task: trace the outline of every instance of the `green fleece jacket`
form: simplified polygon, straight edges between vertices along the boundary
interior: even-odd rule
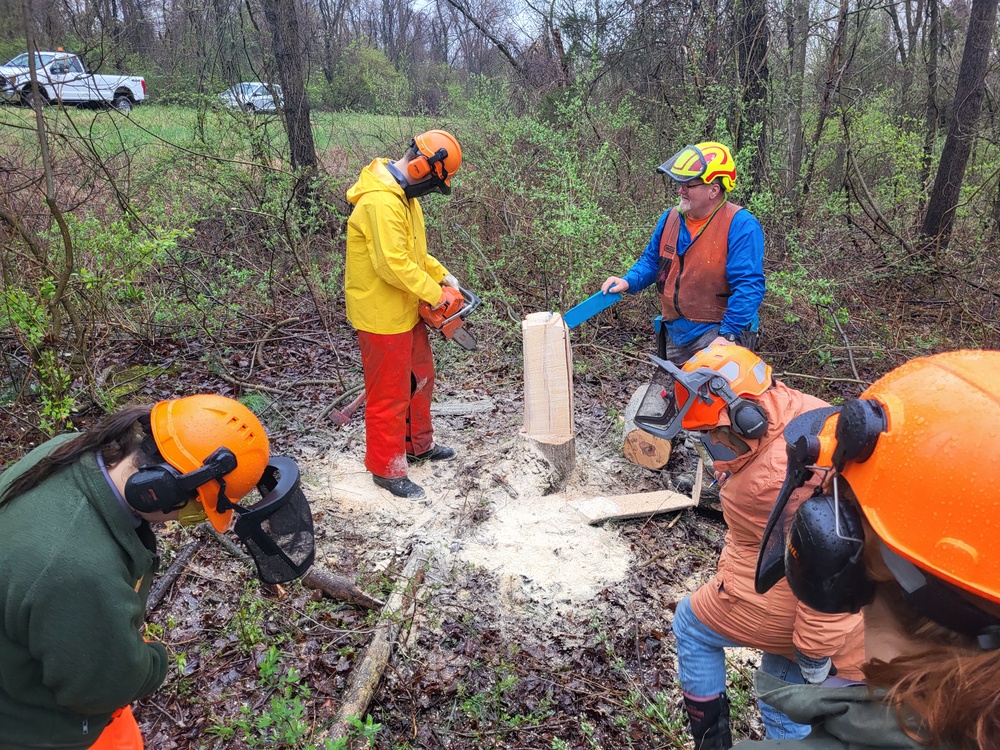
[[[144,642],[141,631],[151,578],[157,563],[154,534],[145,521],[136,530],[102,473],[93,454],[88,454],[0,508],[0,750],[39,748],[83,749],[93,745],[115,710],[153,692],[166,677],[167,653],[162,644]],[[0,475],[0,490],[65,440],[73,435],[47,441]]]
[[[755,677],[755,687],[761,700],[781,711],[794,721],[813,726],[810,734],[803,740],[772,740],[739,742],[733,747],[745,750],[947,750],[949,748],[921,744],[910,738],[898,724],[896,713],[879,699],[885,691],[874,690],[874,695],[865,684],[850,684],[840,687],[786,683],[771,675],[758,671]]]

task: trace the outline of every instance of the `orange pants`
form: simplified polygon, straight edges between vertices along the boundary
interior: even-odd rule
[[[114,713],[110,723],[105,727],[95,744],[91,745],[90,750],[143,750],[144,744],[140,729],[129,706],[125,706]]]
[[[434,366],[426,325],[420,321],[412,330],[397,334],[380,334],[358,331],[367,396],[365,409],[366,441],[365,467],[374,475],[389,478],[398,478],[407,476],[406,452],[412,455],[424,453],[433,447],[433,432],[429,413],[434,382]]]

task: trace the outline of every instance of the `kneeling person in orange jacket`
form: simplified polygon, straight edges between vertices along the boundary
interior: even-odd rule
[[[289,458],[270,456],[267,436],[259,420],[244,405],[223,396],[200,395],[123,409],[87,432],[58,436],[39,446],[0,475],[0,657],[0,747],[117,750],[142,750],[142,737],[128,704],[154,692],[165,678],[168,662],[165,646],[144,640],[141,630],[157,555],[152,523],[169,520],[191,523],[207,520],[221,532],[233,523],[254,559],[262,579],[275,584],[303,574],[313,560],[314,546],[311,513],[299,486],[297,465]],[[257,486],[265,498],[250,507],[238,503]]]
[[[424,490],[407,477],[408,461],[453,459],[454,449],[434,443],[430,407],[435,375],[427,328],[417,312],[422,300],[435,307],[461,297],[457,281],[440,262],[428,253],[423,215],[418,198],[431,192],[451,194],[451,179],[462,163],[461,149],[456,139],[445,131],[433,130],[415,136],[405,154],[398,160],[374,159],[362,172],[358,180],[346,193],[354,208],[348,222],[345,271],[345,295],[348,320],[358,332],[367,394],[365,413],[366,435],[366,468],[372,473],[375,484],[402,498],[417,499],[424,497]]]
[[[824,615],[797,601],[784,581],[762,596],[754,591],[754,574],[758,548],[770,513],[783,482],[787,457],[782,434],[787,423],[803,412],[826,406],[825,402],[774,381],[771,368],[749,350],[735,345],[716,345],[700,351],[679,368],[660,359],[657,363],[673,375],[677,414],[666,433],[682,428],[703,433],[703,442],[714,458],[723,512],[728,531],[714,578],[678,604],[672,626],[676,637],[679,675],[697,750],[721,750],[732,746],[726,688],[725,648],[740,646],[763,650],[761,670],[793,683],[823,683],[834,670],[843,677],[857,678],[864,653],[862,621],[858,614]],[[810,731],[761,700],[760,709],[768,738],[798,739]],[[817,481],[797,492],[793,507],[805,499]]]

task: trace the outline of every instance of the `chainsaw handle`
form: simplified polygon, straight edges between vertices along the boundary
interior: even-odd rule
[[[440,327],[442,328],[455,319],[465,317],[476,309],[481,305],[481,299],[470,290],[460,287],[459,290],[463,295],[464,303],[462,307],[454,314],[445,318],[442,322]]]

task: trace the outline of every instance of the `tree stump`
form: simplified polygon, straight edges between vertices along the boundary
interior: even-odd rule
[[[635,424],[635,416],[641,404],[649,384],[640,387],[634,392],[626,409],[623,436],[623,453],[627,460],[636,465],[652,470],[662,470],[667,464],[671,454],[671,442],[645,431]]]
[[[575,466],[575,437],[573,411],[572,372],[572,357],[568,330],[560,314],[552,312],[530,313],[522,323],[525,395],[524,400],[524,427],[521,436],[539,453],[554,475],[550,492],[559,489]]]

